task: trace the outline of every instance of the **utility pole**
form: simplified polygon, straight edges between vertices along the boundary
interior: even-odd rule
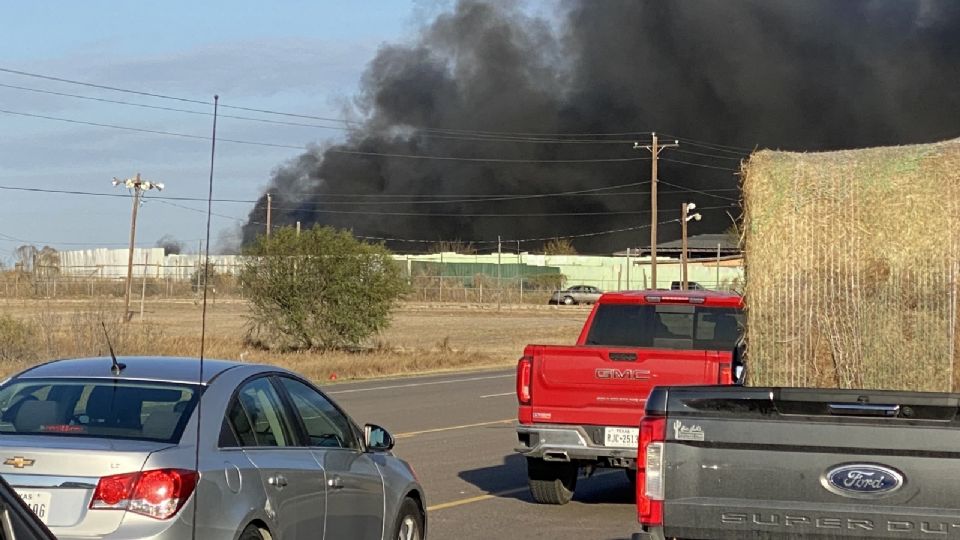
[[[123,322],[128,322],[132,316],[130,309],[130,300],[132,285],[132,279],[133,257],[135,245],[136,225],[138,213],[138,209],[141,203],[142,192],[151,189],[163,190],[165,184],[143,180],[138,172],[135,177],[129,178],[122,180],[114,177],[112,182],[114,186],[122,185],[132,192],[133,196],[133,205],[131,219],[131,223],[128,256],[128,269],[125,290],[125,306],[123,318]]]
[[[689,211],[696,209],[695,203],[683,203],[681,207],[681,232],[682,240],[681,263],[682,268],[681,281],[681,290],[688,290],[687,245],[687,222],[693,219],[698,221],[702,218],[699,213],[688,215]]]
[[[665,149],[679,147],[679,142],[675,140],[673,143],[660,145],[656,133],[652,133],[652,141],[651,145],[645,146],[638,143],[634,143],[634,149],[647,149],[651,154],[651,225],[650,229],[651,237],[650,243],[651,263],[651,280],[653,289],[657,289],[657,243],[658,203],[657,189],[658,183],[658,162],[659,154]]]
[[[687,203],[683,203],[681,209],[681,232],[682,240],[681,263],[682,267],[681,278],[681,290],[687,290],[688,273],[687,260],[687,219],[688,207]]]
[[[631,248],[629,247],[627,248],[626,261],[627,264],[626,269],[626,290],[630,290],[631,287],[630,282],[630,277],[631,255]]]
[[[266,224],[266,236],[269,238],[271,234],[271,230],[272,214],[272,194],[267,193],[267,201]]]
[[[497,308],[499,312],[501,308],[502,286],[501,258],[502,252],[501,237],[498,234],[498,239],[497,278],[498,289],[497,302]]]
[[[203,273],[203,240],[198,240],[198,244],[196,274],[197,276],[195,293],[200,293],[202,290],[201,285],[201,281]]]
[[[520,302],[521,306],[523,304],[524,288],[524,282],[525,272],[523,266],[522,260],[521,243],[519,239],[517,241],[518,254],[517,257],[518,265],[517,270],[518,274]]]

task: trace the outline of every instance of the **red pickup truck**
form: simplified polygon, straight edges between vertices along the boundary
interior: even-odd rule
[[[736,384],[742,379],[743,368],[736,353],[742,330],[742,298],[736,294],[705,291],[648,290],[604,294],[595,305],[575,346],[528,345],[517,366],[516,391],[519,403],[518,451],[526,457],[529,484],[533,499],[542,504],[565,504],[572,498],[581,469],[590,475],[596,468],[623,468],[634,482],[637,468],[638,427],[649,392],[656,386],[675,385]]]

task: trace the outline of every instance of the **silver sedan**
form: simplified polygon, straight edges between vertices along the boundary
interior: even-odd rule
[[[383,428],[371,424],[362,429],[316,387],[294,373],[273,366],[206,360],[201,377],[199,359],[130,357],[115,362],[110,358],[60,360],[29,369],[0,384],[0,473],[58,538],[154,539],[255,540],[269,538],[281,540],[358,539],[423,540],[426,534],[425,495],[408,463],[392,455],[393,439]]]
[[[577,285],[566,289],[554,292],[549,300],[549,304],[563,304],[567,305],[580,304],[592,304],[598,301],[603,293],[599,288],[593,286]]]

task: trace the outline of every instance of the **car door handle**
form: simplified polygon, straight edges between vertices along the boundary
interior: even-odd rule
[[[281,474],[277,474],[268,478],[268,484],[277,488],[282,488],[288,485],[287,479]]]
[[[339,490],[344,488],[344,484],[342,479],[339,475],[335,475],[328,479],[327,483],[328,487],[335,490]]]

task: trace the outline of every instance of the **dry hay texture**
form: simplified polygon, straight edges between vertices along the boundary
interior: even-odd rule
[[[960,272],[960,139],[933,144],[819,153],[757,152],[743,167],[744,222],[750,385],[894,389],[934,391],[960,390],[957,276]]]

